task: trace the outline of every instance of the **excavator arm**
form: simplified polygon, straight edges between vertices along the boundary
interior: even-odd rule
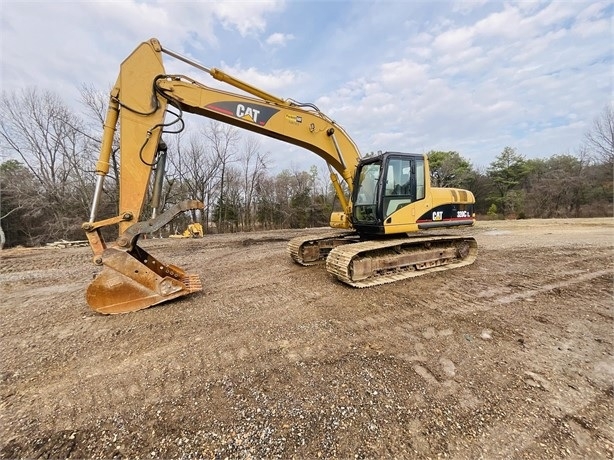
[[[120,313],[137,310],[200,290],[201,285],[197,275],[188,275],[180,268],[157,260],[137,244],[140,235],[161,228],[181,212],[191,209],[204,209],[201,202],[190,200],[177,204],[162,214],[157,213],[167,148],[161,139],[163,133],[179,132],[183,125],[183,112],[191,113],[226,123],[310,150],[326,161],[334,188],[344,211],[331,218],[331,226],[347,229],[351,227],[350,220],[351,206],[338,179],[338,172],[351,194],[360,154],[355,144],[342,128],[312,105],[279,98],[239,80],[217,69],[209,69],[178,54],[163,48],[157,40],[153,39],[139,45],[121,64],[119,76],[111,92],[99,158],[96,167],[97,180],[90,218],[83,226],[93,251],[95,263],[104,269],[88,288],[87,299],[91,308],[102,313]],[[97,221],[97,209],[105,177],[108,173],[114,139],[118,128],[120,133],[119,216]],[[166,74],[162,58],[163,52],[185,62],[217,79],[247,94],[243,95],[209,87],[183,75]],[[152,218],[147,221],[140,220],[153,171]],[[107,247],[100,230],[110,225],[119,225],[119,238]]]

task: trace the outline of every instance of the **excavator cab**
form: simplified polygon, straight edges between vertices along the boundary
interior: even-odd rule
[[[423,155],[394,152],[387,152],[377,156],[364,159],[360,162],[355,176],[352,200],[352,225],[359,233],[367,235],[382,235],[386,233],[386,225],[393,222],[392,215],[406,206],[425,199],[425,163]]]

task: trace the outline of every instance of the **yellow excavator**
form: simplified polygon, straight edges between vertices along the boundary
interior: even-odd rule
[[[186,228],[183,233],[175,235],[169,235],[169,238],[202,238],[204,234],[203,228],[200,223],[190,223]]]
[[[330,222],[333,231],[297,237],[288,243],[288,253],[297,264],[306,265],[325,262],[327,271],[342,282],[359,288],[401,280],[426,273],[472,264],[478,254],[474,238],[464,236],[415,234],[426,229],[474,225],[474,195],[467,190],[431,187],[427,155],[389,152],[362,158],[356,145],[344,130],[312,104],[279,98],[215,68],[208,68],[162,46],[155,38],[140,44],[121,64],[118,78],[111,92],[96,171],[97,177],[90,218],[83,226],[94,255],[94,264],[104,267],[87,289],[86,300],[92,309],[103,314],[124,313],[141,309],[202,290],[199,276],[158,260],[137,244],[140,235],[157,231],[183,211],[205,208],[202,202],[194,200],[183,201],[158,214],[167,150],[161,135],[181,131],[185,112],[199,115],[302,147],[321,157],[328,165],[331,180],[342,210],[332,214]],[[119,126],[119,215],[98,220],[97,209],[110,161],[115,133]],[[162,58],[163,53],[183,62],[240,91],[230,92],[207,86],[184,75],[166,74]],[[110,225],[119,225],[119,238],[108,246],[99,230]],[[150,183],[152,181],[151,219],[140,220]],[[348,197],[341,184],[341,179],[347,185]]]

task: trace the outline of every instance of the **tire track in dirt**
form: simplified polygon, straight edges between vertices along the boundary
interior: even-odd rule
[[[89,413],[112,415],[118,404],[128,403],[137,395],[142,398],[144,405],[154,404],[181,394],[187,390],[199,387],[202,383],[233,374],[232,368],[243,368],[253,361],[255,370],[280,368],[326,355],[326,359],[335,359],[335,349],[327,346],[324,354],[322,343],[317,338],[311,343],[300,343],[282,339],[263,343],[251,341],[243,330],[208,342],[203,339],[183,340],[157,347],[155,350],[128,354],[124,357],[117,356],[103,358],[97,353],[74,369],[64,368],[55,372],[49,372],[45,377],[45,383],[39,382],[35,387],[20,388],[20,398],[35,401],[54,400],[58,402],[52,406],[41,404],[39,419],[55,429],[63,429],[53,423],[54,418],[59,416],[77,420],[81,419]],[[200,359],[187,361],[184,355],[188,348],[193,358],[195,352]],[[74,382],[74,375],[79,375],[79,383]],[[102,388],[98,388],[101,381],[106,382]]]
[[[437,328],[432,325],[437,322],[409,305],[402,307],[388,307],[383,310],[363,316],[350,322],[336,323],[345,336],[341,340],[347,344],[347,337],[355,337],[354,343],[363,349],[381,354],[385,348],[388,357],[409,363],[418,378],[422,380],[426,391],[441,396],[456,394],[459,388],[456,364],[446,350],[454,350],[465,333],[450,327]],[[459,397],[463,406],[472,407],[477,403],[477,399],[471,392],[465,391]]]
[[[547,409],[537,406],[526,412],[520,425],[512,427],[508,418],[496,421],[482,432],[480,446],[461,447],[456,453],[458,458],[563,458],[567,457],[580,458],[591,452],[590,458],[605,458],[606,451],[614,451],[614,431],[610,428],[611,439],[601,439],[601,443],[595,443],[596,428],[585,421],[591,419],[612,420],[611,413],[612,406],[611,397],[602,393],[596,393],[586,400],[578,402],[572,413],[564,413],[546,417]],[[552,438],[564,440],[558,442],[550,449],[544,452],[547,440],[551,442]]]
[[[416,301],[418,308],[444,310],[441,306],[445,306],[445,311],[463,315],[479,312],[489,311],[501,306],[532,298],[541,294],[590,282],[595,279],[606,276],[614,276],[614,268],[607,268],[586,272],[586,269],[570,269],[561,272],[559,267],[544,267],[545,271],[537,272],[531,272],[526,275],[527,282],[521,282],[517,275],[513,283],[496,283],[494,288],[487,275],[481,279],[471,276],[472,289],[468,290],[463,287],[454,286],[451,282],[444,280],[444,286],[436,290],[436,303],[430,298],[421,298]],[[584,258],[580,262],[591,262],[594,266],[596,262],[605,267],[612,267],[612,259],[602,254],[597,256]],[[578,260],[566,262],[577,265]]]
[[[89,370],[82,378],[81,388],[85,390],[100,380],[108,381],[106,396],[81,403],[73,397],[73,403],[65,407],[71,417],[77,416],[74,411],[82,404],[98,407],[99,411],[110,410],[120,401],[127,401],[136,394],[147,395],[147,399],[152,401],[180,392],[182,386],[197,385],[194,375],[186,374],[186,369],[195,368],[209,380],[223,377],[234,367],[243,368],[251,362],[261,364],[254,367],[258,370],[276,368],[314,360],[335,360],[357,349],[373,353],[374,349],[368,346],[375,339],[385,337],[390,324],[397,323],[395,331],[407,334],[410,330],[413,337],[421,336],[428,339],[452,336],[452,330],[436,331],[433,327],[417,330],[416,324],[399,324],[399,319],[413,317],[412,311],[401,312],[391,310],[359,319],[352,323],[330,322],[330,332],[317,332],[308,339],[282,339],[263,340],[262,335],[239,329],[232,333],[211,334],[207,337],[184,338],[156,347],[155,351],[144,351],[127,355],[123,358],[101,359],[98,353],[93,354],[88,363],[82,363],[81,368]],[[395,358],[411,362],[420,361],[421,365],[414,366],[415,374],[439,392],[450,392],[450,384],[445,380],[441,382],[427,369],[433,366],[439,366],[444,374],[453,378],[455,366],[451,360],[442,356],[437,359],[429,359],[423,352],[428,348],[421,341],[415,340],[415,358],[408,355],[402,349],[391,355]],[[74,393],[75,388],[67,388],[63,378],[64,371],[57,375],[47,375],[48,385],[38,388],[33,397],[45,398],[65,392],[64,400]],[[189,349],[192,355],[197,354],[198,362],[182,362],[182,353]],[[348,347],[347,336],[357,335],[352,348]],[[146,366],[148,362],[154,363],[153,367]],[[320,324],[313,329],[322,329]],[[52,418],[53,411],[46,415]],[[132,375],[140,378],[126,378]]]
[[[283,359],[276,364],[283,365],[283,360],[294,362],[318,358],[325,351],[328,356],[347,352],[346,339],[334,340],[334,336],[318,337],[308,341],[292,341],[284,339],[263,342],[262,337],[241,331],[236,335],[231,336],[225,340],[210,343],[201,349],[201,368],[210,370],[226,368],[229,363],[244,362],[266,356],[270,357],[276,355]],[[407,339],[414,348],[411,353],[400,351],[395,356],[405,360],[425,363],[428,359],[421,352],[425,348],[417,338],[416,329],[429,322],[422,321],[422,325],[415,322],[416,312],[412,309],[401,309],[390,308],[384,311],[359,318],[352,323],[336,323],[337,328],[344,331],[347,335],[358,334],[364,341],[371,342],[376,339],[387,339],[391,329],[398,335]],[[592,273],[557,283],[533,284],[532,289],[524,293],[500,296],[491,303],[483,304],[479,310],[484,311],[493,308],[492,304],[505,304],[562,286],[584,282],[611,272],[607,269],[596,273]],[[446,295],[438,301],[452,305],[453,300],[457,301],[464,295],[462,291],[444,291]],[[438,381],[425,367],[417,365],[415,369],[417,374],[430,384]],[[455,364],[448,358],[440,355],[438,363],[434,362],[430,365],[443,366],[443,372]],[[248,291],[259,283],[257,279],[253,282],[242,286],[242,291]],[[279,303],[287,301],[286,296],[280,296]],[[459,312],[475,311],[475,308],[469,309],[463,308]],[[121,368],[115,368],[112,373],[121,373]],[[174,353],[170,352],[165,355],[171,360]],[[425,301],[424,306],[433,309],[431,305]],[[445,335],[452,335],[452,331],[445,331]],[[237,342],[244,344],[237,348]],[[271,298],[267,296],[269,303]]]
[[[523,292],[522,292],[501,296],[495,299],[494,302],[499,305],[503,305],[533,297],[540,294],[558,289],[570,287],[579,284],[585,283],[599,277],[606,276],[614,274],[614,270],[610,269],[601,270],[584,274],[579,274],[575,272],[570,273],[573,278],[562,280],[557,282],[537,283],[533,286],[522,286],[529,289]]]
[[[0,258],[0,274],[19,273],[31,273],[38,274],[51,269],[56,269],[61,270],[77,266],[80,267],[88,262],[92,263],[92,256],[90,251],[86,252],[82,249],[69,248],[57,250],[45,250],[43,249],[30,251],[28,258],[24,255],[17,256],[3,255]]]
[[[316,457],[321,431],[304,431],[305,427],[329,426],[340,407],[352,406],[362,418],[347,421],[357,443],[347,444],[347,432],[338,431],[323,456],[354,456],[354,445],[378,445],[380,450],[364,450],[366,457],[404,456],[397,446],[418,449],[424,457],[512,453],[499,443],[519,444],[496,434],[505,429],[523,439],[525,411],[532,410],[554,422],[538,426],[540,441],[550,447],[559,445],[565,422],[588,448],[607,430],[591,431],[583,418],[605,417],[600,411],[560,418],[558,409],[607,386],[602,367],[612,365],[600,356],[606,345],[595,341],[612,321],[603,305],[611,297],[605,281],[612,276],[610,253],[586,257],[587,250],[535,251],[486,251],[474,266],[361,292],[342,287],[317,268],[300,269],[286,262],[283,243],[274,243],[267,251],[255,245],[243,246],[239,237],[220,239],[220,248],[195,257],[197,242],[168,243],[160,258],[196,268],[203,278],[206,292],[131,315],[101,318],[84,308],[80,293],[48,298],[44,274],[30,287],[36,302],[21,310],[14,308],[1,334],[7,339],[37,346],[6,357],[17,375],[9,375],[2,385],[2,412],[8,415],[2,433],[15,440],[14,449],[25,448],[42,432],[60,436],[78,429],[77,440],[88,428],[99,434],[102,422],[115,420],[128,430],[165,427],[159,436],[146,436],[142,451],[127,456],[145,456],[165,443],[171,446],[181,430],[209,418],[215,432],[220,424],[232,430],[227,437],[198,447],[214,450],[237,438],[234,433],[256,433],[252,420],[261,420],[284,436],[298,425],[313,442],[305,457]],[[77,275],[84,265],[54,267],[57,261],[41,262],[57,275]],[[301,439],[292,438],[282,456],[291,457]],[[493,328],[493,337],[479,338],[485,328]],[[569,316],[583,312],[573,329]],[[572,364],[570,372],[549,363]],[[225,385],[234,385],[235,395],[228,394]],[[575,306],[583,300],[589,301],[582,311]],[[593,403],[611,406],[611,398]],[[125,443],[135,438],[124,432]],[[546,310],[556,303],[556,313]],[[29,327],[13,329],[20,322]],[[254,402],[254,393],[263,397]]]
[[[428,386],[445,390],[439,394],[454,394],[458,387],[457,364],[444,353],[433,356],[425,356],[424,351],[425,347],[415,331],[429,322],[417,323],[411,320],[415,317],[415,308],[402,310],[392,309],[357,319],[351,324],[344,325],[345,328],[355,330],[359,335],[366,334],[374,338],[391,339],[391,330],[398,336],[407,340],[414,349],[409,353],[397,352],[396,357],[415,363],[413,368],[416,373]],[[439,289],[436,298],[425,296],[414,303],[418,310],[440,310],[445,313],[466,315],[493,310],[500,306],[509,304],[561,289],[584,284],[601,277],[614,275],[614,271],[608,268],[587,273],[582,269],[573,269],[550,276],[546,276],[535,282],[517,283],[504,293],[499,289],[491,289],[478,298],[462,289]],[[467,331],[454,331],[449,328],[438,331],[428,326],[422,335],[426,340],[438,336],[444,336],[454,340],[438,343],[437,350],[458,344],[458,337],[465,335]],[[602,261],[606,265],[611,264],[610,260],[604,260],[604,255],[584,258],[581,262],[589,262],[594,266],[596,261]],[[477,398],[469,392],[465,391],[460,397],[464,399],[464,403],[474,406]],[[484,329],[482,333],[486,340],[490,340],[490,332]],[[513,289],[522,289],[522,292],[509,293]],[[397,295],[400,298],[406,298],[405,293]],[[530,274],[526,279],[532,279]]]

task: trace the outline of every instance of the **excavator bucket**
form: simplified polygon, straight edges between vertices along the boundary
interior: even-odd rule
[[[86,295],[87,302],[92,309],[103,314],[114,314],[131,312],[150,307],[157,304],[202,290],[202,286],[198,275],[189,275],[176,266],[163,264],[137,245],[133,250],[127,252],[113,248],[106,249],[103,254],[103,270],[88,287]]]
[[[91,309],[103,314],[114,314],[132,312],[202,290],[202,286],[198,275],[190,275],[180,268],[158,260],[137,244],[140,235],[156,231],[169,222],[180,212],[193,209],[205,209],[200,201],[186,200],[171,207],[164,213],[147,221],[135,223],[126,229],[114,245],[107,248],[97,227],[85,223],[86,235],[94,251],[96,263],[104,267],[88,287],[86,294],[86,299]]]

